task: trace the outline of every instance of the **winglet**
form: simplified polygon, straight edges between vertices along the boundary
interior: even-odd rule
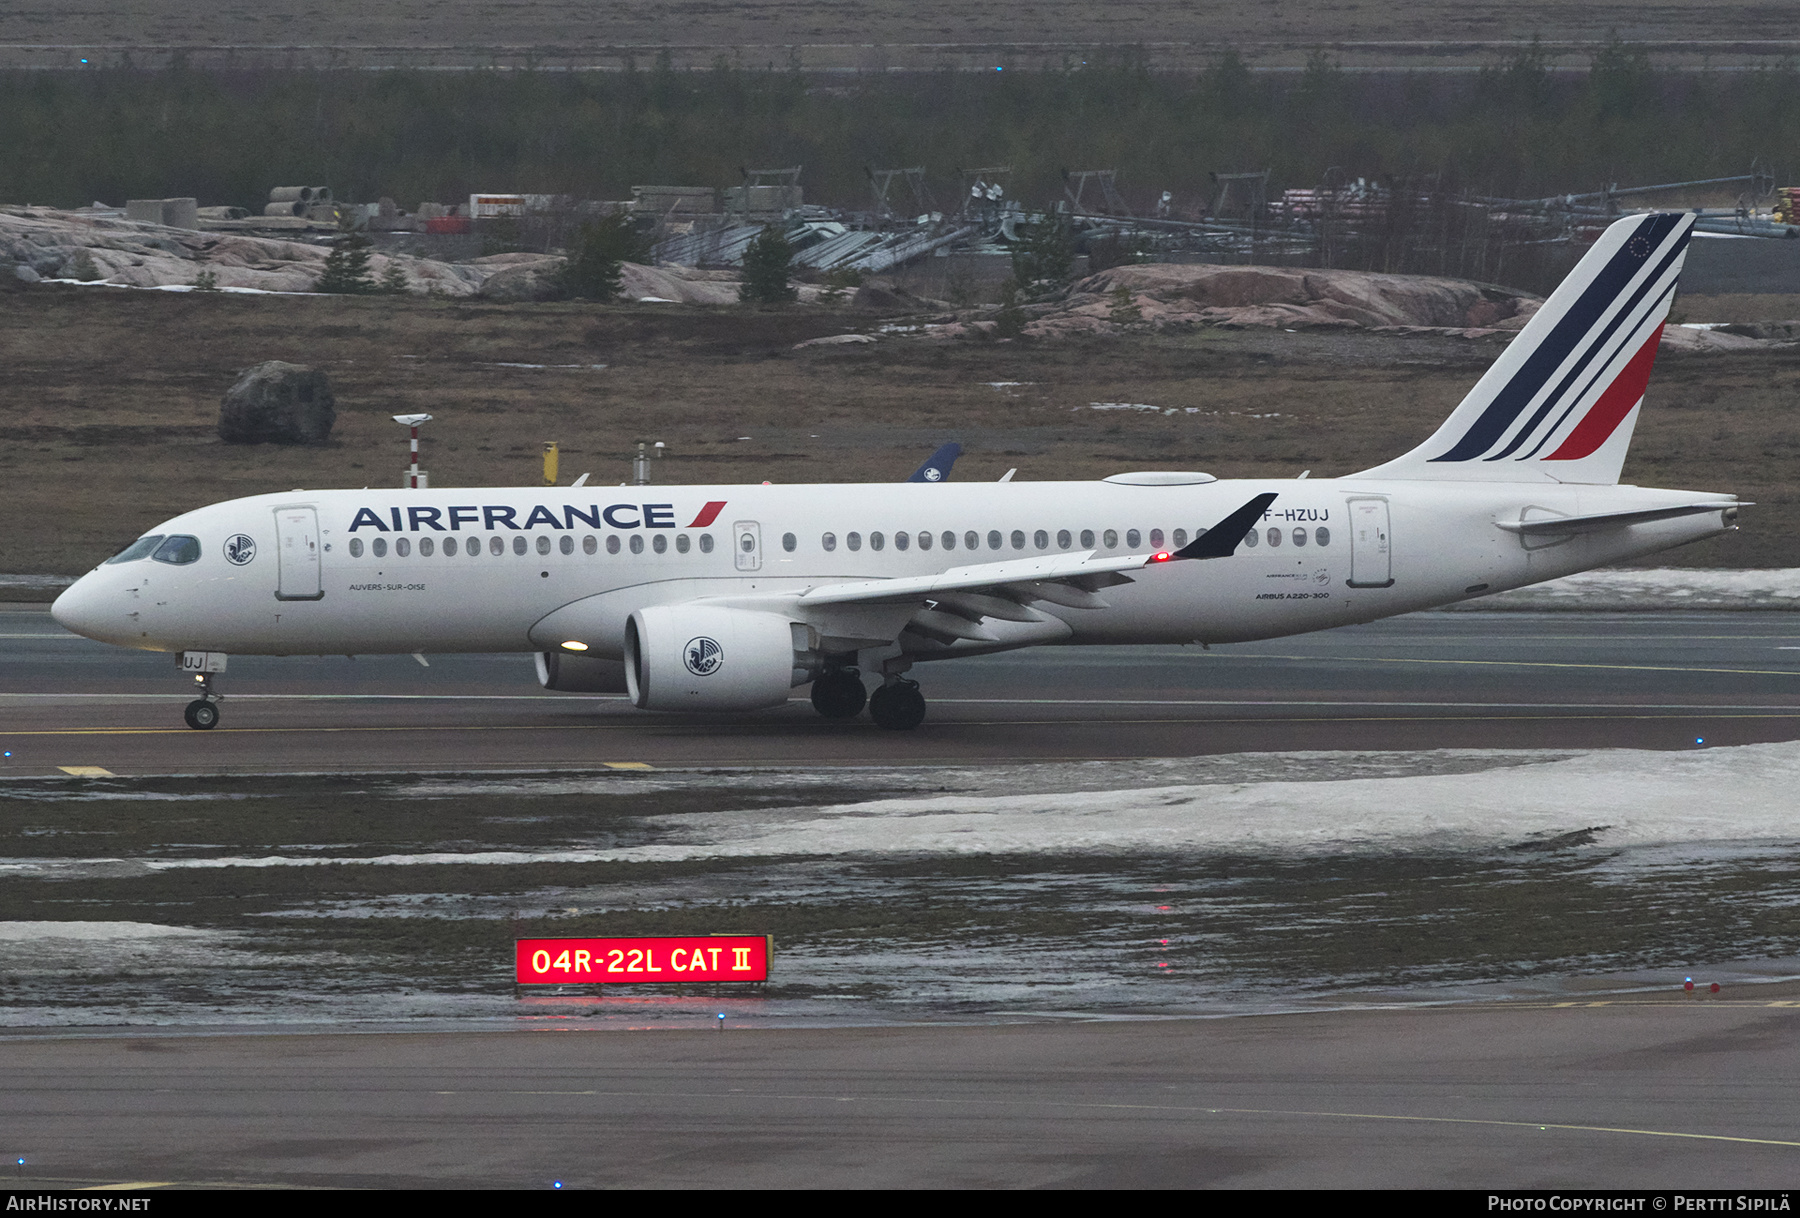
[[[911,482],[941,482],[947,480],[954,462],[963,450],[959,443],[952,442],[944,445],[931,455],[906,481]]]
[[[1222,520],[1211,529],[1203,532],[1190,543],[1173,554],[1176,559],[1204,559],[1230,556],[1249,530],[1261,519],[1268,508],[1278,497],[1276,493],[1264,493],[1255,497]]]

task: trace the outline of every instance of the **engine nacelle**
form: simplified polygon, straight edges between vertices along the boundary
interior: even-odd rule
[[[543,688],[567,692],[600,693],[629,693],[623,661],[566,652],[551,651],[535,653],[535,660],[538,679]]]
[[[688,604],[647,607],[633,612],[627,622],[624,642],[625,672],[630,697],[638,708],[668,711],[754,710],[785,703],[791,689],[812,679],[817,657],[811,649],[814,639],[808,627],[779,615],[750,610]]]

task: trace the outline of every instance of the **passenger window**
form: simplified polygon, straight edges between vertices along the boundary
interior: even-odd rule
[[[1057,538],[1057,543],[1059,548],[1065,550],[1070,549],[1073,543],[1073,539],[1069,530],[1064,529],[1058,531]]]
[[[402,537],[396,540],[394,544],[395,555],[398,557],[406,557],[410,555],[411,549],[411,544],[408,538]]]
[[[186,565],[197,561],[201,556],[201,545],[196,537],[184,535],[171,535],[152,553],[153,560],[173,565]]]
[[[1255,529],[1251,529],[1245,536],[1243,540],[1243,545],[1248,548],[1256,548],[1259,543],[1259,534]]]
[[[880,551],[884,548],[885,542],[885,538],[883,533],[879,531],[871,532],[869,540],[870,548],[874,551]]]
[[[135,561],[149,556],[163,540],[163,535],[151,535],[139,539],[107,561],[109,565]]]
[[[782,537],[782,546],[784,551],[791,553],[796,551],[797,547],[797,539],[796,535],[791,533],[784,533]],[[685,545],[681,547],[684,552],[686,548]]]
[[[528,550],[528,544],[526,538],[522,536],[514,536],[512,548],[515,555],[522,556],[526,555]]]
[[[1095,548],[1096,540],[1094,531],[1090,529],[1081,530],[1080,539],[1080,546],[1084,549],[1091,549]]]
[[[859,532],[851,532],[846,535],[845,542],[848,549],[852,551],[859,551],[862,543],[862,539]]]
[[[584,554],[592,556],[597,553],[598,545],[597,538],[593,535],[588,535],[583,538],[582,547]]]
[[[541,555],[546,555],[550,553],[552,548],[552,543],[550,537],[546,535],[541,535],[536,538],[536,550]]]
[[[1292,539],[1294,545],[1298,547],[1303,547],[1307,544],[1308,538],[1308,531],[1302,527],[1298,527],[1293,530]]]
[[[1104,548],[1112,549],[1117,547],[1119,539],[1117,531],[1112,529],[1106,529],[1102,535],[1102,539]]]
[[[683,533],[676,535],[675,545],[678,552],[684,554],[689,552],[691,545],[691,540],[688,534]]]
[[[1272,526],[1267,529],[1266,538],[1268,543],[1272,548],[1280,546],[1282,538],[1281,530],[1277,527]]]
[[[443,540],[443,552],[445,556],[450,557],[456,556],[459,548],[458,541],[454,536]]]
[[[489,541],[489,551],[492,556],[500,556],[504,554],[505,550],[505,543],[503,539],[498,536],[490,536]]]
[[[607,536],[606,541],[606,548],[608,553],[614,555],[620,553],[621,545],[619,536],[615,534]]]
[[[1173,546],[1177,549],[1183,548],[1187,544],[1188,536],[1185,529],[1178,528],[1173,531]]]
[[[1036,549],[1041,550],[1049,549],[1049,536],[1047,531],[1041,529],[1035,531],[1033,535],[1033,543]]]
[[[821,545],[823,550],[827,552],[831,552],[835,551],[837,544],[835,533],[827,532],[821,536]]]
[[[429,557],[433,555],[435,549],[434,540],[429,537],[424,537],[419,540],[418,546],[420,555],[425,557]]]
[[[644,550],[644,543],[642,534],[632,534],[629,540],[629,548],[632,554],[641,554]]]
[[[386,540],[378,537],[373,540],[371,544],[371,551],[373,556],[377,558],[385,557],[388,548]]]
[[[1315,541],[1318,546],[1325,547],[1329,545],[1331,537],[1330,530],[1326,527],[1320,527],[1315,530]]]
[[[559,540],[559,548],[561,553],[565,555],[572,555],[575,547],[574,538],[568,535],[564,535]]]
[[[910,535],[904,532],[896,532],[894,542],[897,550],[904,551],[908,549],[910,545]]]
[[[952,531],[944,531],[940,538],[943,548],[947,550],[955,550],[957,539],[956,534]]]
[[[980,541],[979,534],[972,530],[965,532],[963,540],[965,548],[972,551],[980,548]]]
[[[1134,550],[1140,547],[1142,536],[1139,530],[1135,529],[1127,530],[1126,537],[1126,543],[1127,547]]]
[[[702,534],[699,539],[699,548],[702,553],[711,553],[714,548],[714,540],[711,534]]]
[[[668,540],[665,534],[659,533],[652,536],[652,547],[656,553],[661,554],[666,553],[668,546]]]
[[[918,535],[918,546],[923,551],[928,551],[932,549],[933,545],[933,535],[926,531],[921,531]]]
[[[1002,534],[996,530],[990,530],[987,538],[989,550],[997,550],[1001,549],[1003,542]]]
[[[1161,550],[1165,541],[1163,529],[1158,528],[1153,528],[1149,534],[1149,542],[1152,549],[1157,550]]]
[[[1012,548],[1016,550],[1024,550],[1026,542],[1026,536],[1024,532],[1019,530],[1014,530],[1011,534],[1010,539]]]
[[[361,538],[352,538],[349,543],[349,552],[352,558],[361,558],[364,552],[364,544]],[[120,561],[118,558],[111,561]]]

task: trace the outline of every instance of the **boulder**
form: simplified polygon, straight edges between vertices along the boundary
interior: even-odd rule
[[[335,420],[335,402],[325,373],[314,368],[277,361],[268,361],[244,370],[223,397],[219,426],[220,438],[229,443],[321,444],[327,440]]]

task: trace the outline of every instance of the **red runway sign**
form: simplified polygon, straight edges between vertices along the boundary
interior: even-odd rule
[[[767,981],[772,960],[772,942],[768,936],[688,936],[656,937],[557,939],[520,939],[515,943],[515,979],[520,984]]]

